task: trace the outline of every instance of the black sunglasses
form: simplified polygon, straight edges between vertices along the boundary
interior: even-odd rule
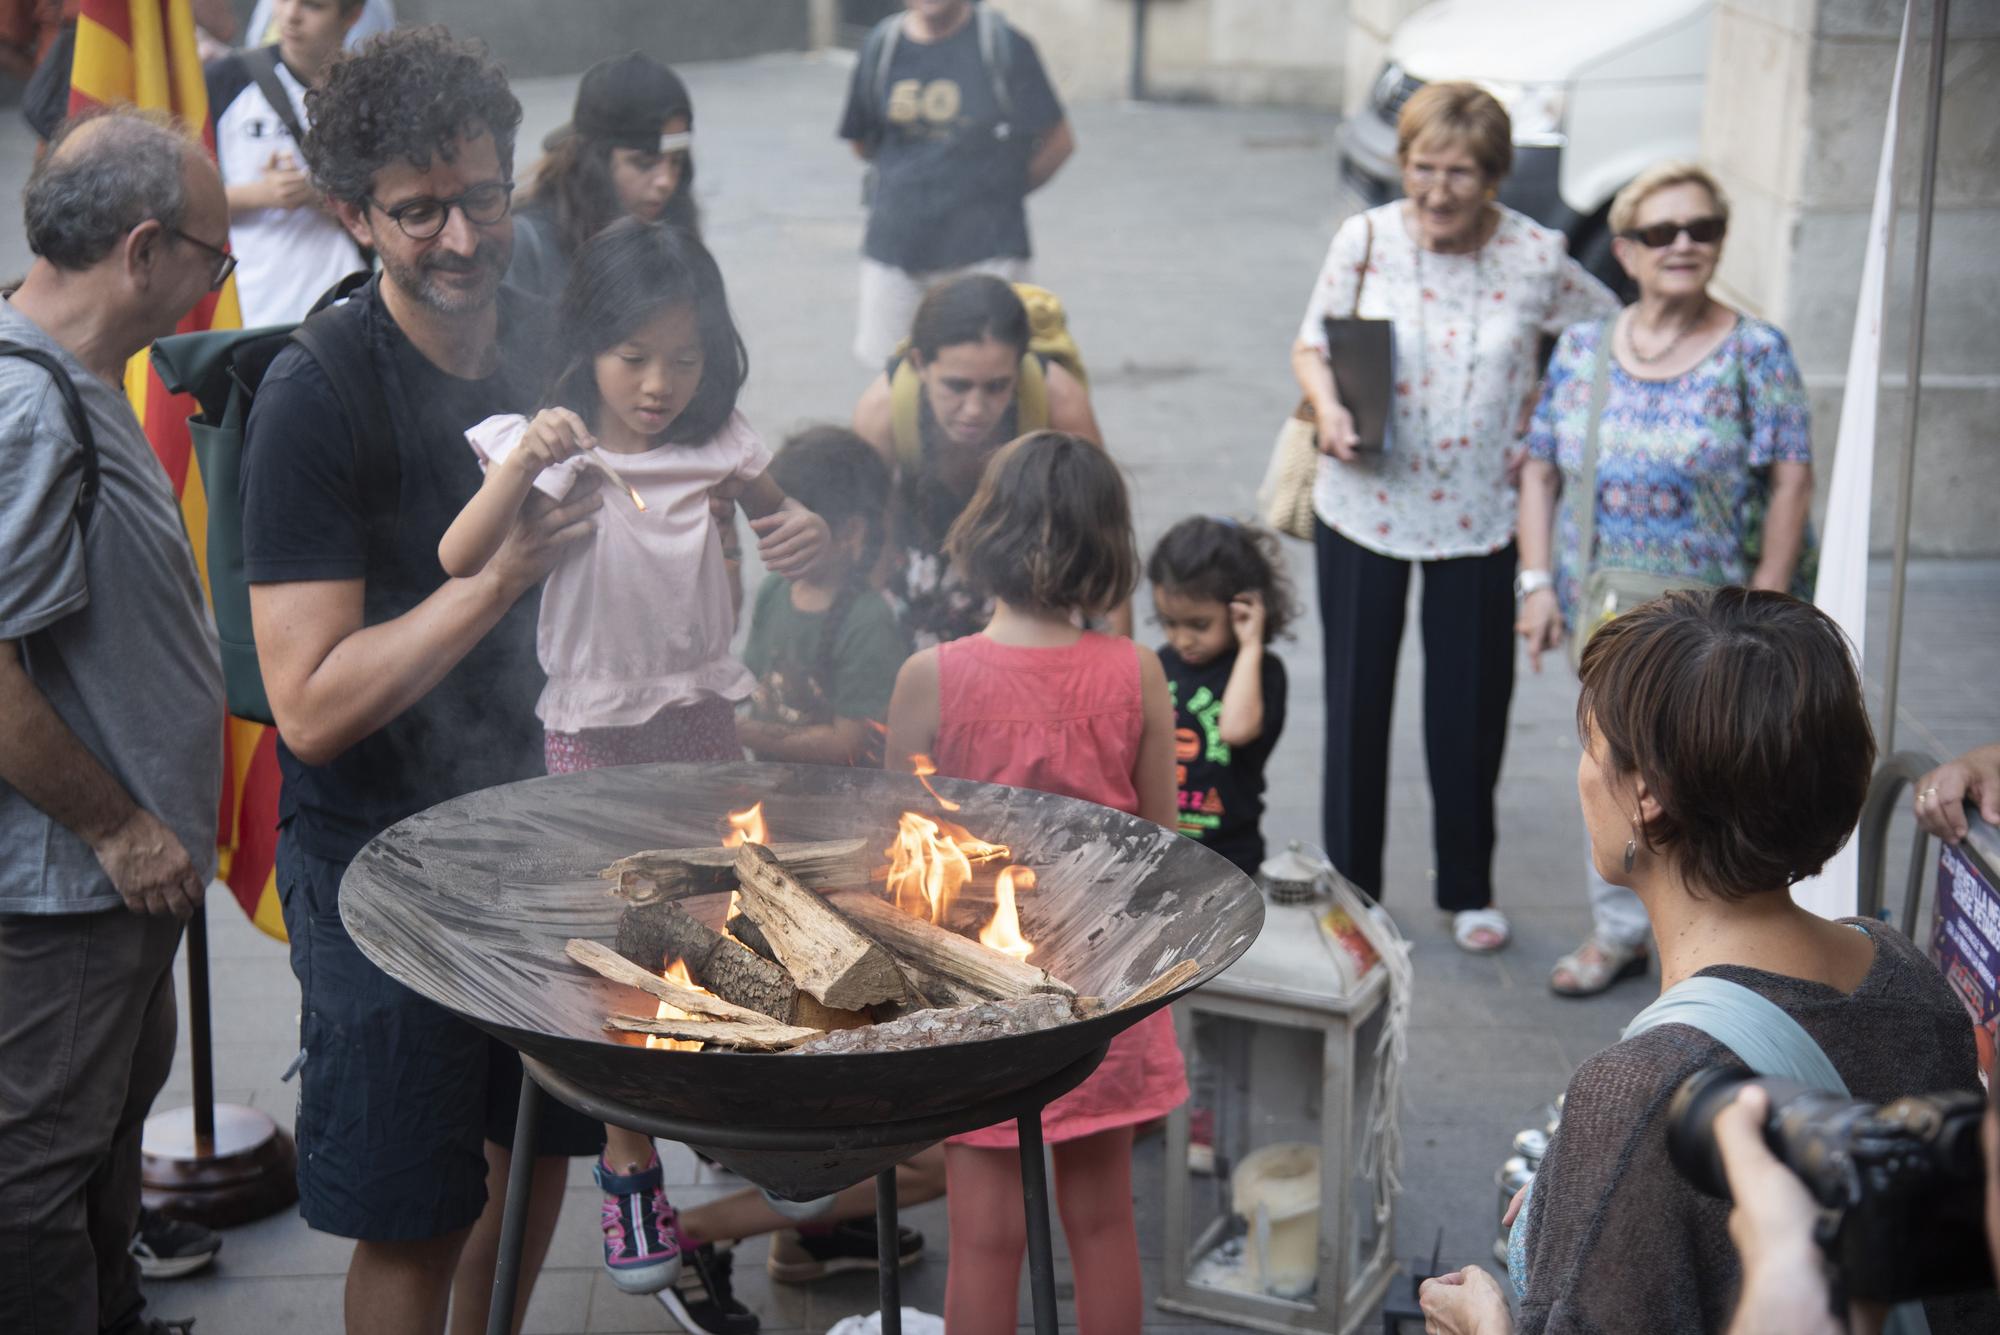
[[[367,203],[382,212],[412,240],[429,240],[440,234],[446,225],[453,208],[461,209],[470,223],[483,226],[498,223],[509,211],[514,182],[487,182],[448,199],[418,198],[389,208],[371,196],[365,197]]]
[[[1628,230],[1619,234],[1626,239],[1636,241],[1652,249],[1661,249],[1673,245],[1683,231],[1696,244],[1713,244],[1721,240],[1726,232],[1727,220],[1716,216],[1708,216],[1684,222],[1668,221]]]
[[[210,280],[210,291],[219,291],[225,284],[237,265],[237,257],[222,249],[193,236],[180,229],[162,224],[164,230],[175,237],[216,257],[216,266]]]

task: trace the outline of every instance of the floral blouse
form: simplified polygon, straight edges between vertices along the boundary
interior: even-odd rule
[[[1541,336],[1617,309],[1615,296],[1568,255],[1562,235],[1502,206],[1495,234],[1474,254],[1443,254],[1423,250],[1411,235],[1399,200],[1348,218],[1334,235],[1297,337],[1324,351],[1323,318],[1350,316],[1364,254],[1369,256],[1358,314],[1394,322],[1395,393],[1389,447],[1346,463],[1324,456],[1319,464],[1313,504],[1320,519],[1353,542],[1394,558],[1427,560],[1489,554],[1512,541],[1517,505],[1505,470],[1520,412],[1535,383]]]
[[[1601,567],[1645,571],[1712,585],[1746,583],[1753,573],[1768,497],[1769,470],[1775,461],[1812,462],[1807,395],[1787,341],[1778,328],[1743,316],[1730,334],[1698,366],[1670,381],[1643,380],[1627,374],[1613,357],[1600,429],[1597,474],[1596,560]],[[1553,356],[1527,441],[1530,457],[1556,464],[1564,482],[1556,523],[1556,590],[1567,623],[1580,595],[1579,529],[1571,505],[1582,484],[1582,467],[1596,354],[1609,323],[1589,320],[1565,331]],[[1806,563],[1802,561],[1793,592],[1805,593]]]

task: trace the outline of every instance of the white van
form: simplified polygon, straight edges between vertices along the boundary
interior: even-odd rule
[[[1606,216],[1612,196],[1646,166],[1665,158],[1691,158],[1698,154],[1713,0],[1442,0],[1412,14],[1393,34],[1387,59],[1364,108],[1341,125],[1342,173],[1371,206],[1401,194],[1394,123],[1407,98],[1426,82],[1465,80],[1481,84],[1506,106],[1513,124],[1516,162],[1500,193],[1503,202],[1567,235],[1572,253],[1607,282],[1622,285],[1623,277],[1611,255]]]

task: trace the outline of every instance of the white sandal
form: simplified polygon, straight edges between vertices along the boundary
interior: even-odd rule
[[[1486,908],[1459,911],[1453,915],[1452,932],[1454,942],[1463,950],[1472,954],[1491,954],[1506,946],[1510,938],[1510,926],[1504,914],[1496,908]],[[1490,943],[1483,944],[1475,938],[1482,932],[1492,937]]]

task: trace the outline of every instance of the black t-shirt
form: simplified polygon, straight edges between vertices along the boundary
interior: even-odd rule
[[[1179,830],[1225,856],[1240,869],[1254,876],[1263,861],[1265,846],[1261,830],[1265,765],[1284,728],[1288,680],[1282,661],[1267,648],[1262,658],[1263,730],[1250,746],[1232,747],[1221,739],[1219,725],[1222,697],[1237,657],[1233,651],[1201,666],[1190,666],[1168,646],[1158,650],[1174,701]]]
[[[500,292],[501,367],[484,380],[461,379],[438,369],[407,340],[370,286],[363,324],[397,431],[394,447],[399,466],[393,523],[370,524],[368,511],[389,498],[384,484],[358,485],[348,418],[317,362],[296,345],[281,352],[258,389],[246,427],[242,480],[246,574],[251,583],[365,579],[364,619],[370,626],[405,614],[446,582],[436,551],[446,528],[478,488],[483,477],[463,432],[491,414],[532,412],[539,393],[550,322],[546,306],[509,288]],[[422,700],[324,766],[304,765],[279,739],[280,819],[308,851],[333,860],[349,860],[369,838],[402,818],[463,793],[544,773],[541,729],[533,709],[544,680],[536,655],[537,593],[518,603]]]
[[[1027,164],[1038,140],[1063,120],[1063,112],[1032,43],[1017,30],[1007,27],[1006,83],[1012,104],[1012,116],[1004,114],[981,54],[977,15],[941,42],[925,43],[900,35],[884,82],[869,60],[857,63],[839,130],[839,137],[871,145],[876,178],[863,249],[870,259],[916,273],[958,268],[989,258],[1030,256],[1025,206]]]

